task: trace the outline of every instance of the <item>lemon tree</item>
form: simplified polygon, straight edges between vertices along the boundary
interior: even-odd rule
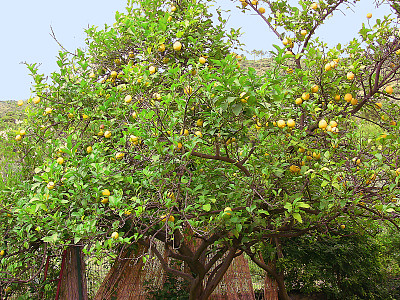
[[[296,236],[308,233],[328,232],[343,229],[340,223],[350,223],[354,231],[369,229],[372,220],[387,220],[397,227],[398,207],[398,119],[399,115],[398,92],[393,92],[399,80],[399,33],[395,20],[388,17],[371,21],[371,16],[367,15],[357,37],[345,45],[338,44],[330,49],[322,40],[314,37],[315,32],[327,18],[334,16],[340,8],[352,5],[351,1],[300,1],[295,5],[282,1],[242,1],[240,7],[244,13],[252,12],[257,13],[283,43],[276,45],[272,58],[274,62],[272,71],[266,74],[264,87],[273,83],[273,79],[278,78],[279,83],[269,95],[270,110],[264,120],[269,124],[258,131],[260,135],[263,131],[268,140],[263,149],[270,160],[265,166],[264,176],[266,181],[272,184],[265,207],[270,206],[272,198],[281,203],[285,215],[274,219],[277,232],[265,235],[273,239],[275,257],[282,258],[279,237]],[[278,282],[282,282],[283,272],[258,262],[266,270],[276,278]],[[284,130],[281,134],[271,135],[271,121]],[[295,120],[296,126],[290,129],[287,123],[289,118]],[[256,257],[254,249],[246,248],[250,256]],[[269,8],[269,13],[264,14],[259,11],[261,7]],[[396,4],[389,2],[395,10]],[[288,296],[280,295],[286,300]]]
[[[75,53],[60,52],[57,62],[60,68],[46,81],[34,64],[29,66],[35,82],[28,110],[30,121],[15,143],[25,167],[21,184],[12,186],[1,192],[2,247],[7,250],[0,263],[9,270],[1,281],[4,287],[20,288],[18,282],[28,281],[24,266],[32,265],[40,274],[45,253],[58,251],[72,245],[81,245],[88,254],[113,253],[115,260],[117,252],[139,244],[150,248],[166,271],[190,281],[190,299],[207,299],[220,281],[233,259],[244,252],[278,281],[281,299],[289,299],[284,284],[284,273],[272,263],[282,256],[280,238],[340,231],[342,223],[357,230],[373,222],[385,220],[396,226],[399,176],[397,83],[400,60],[399,33],[390,17],[361,25],[360,36],[347,44],[328,49],[322,41],[313,37],[315,30],[331,15],[352,1],[301,1],[295,7],[284,1],[240,1],[240,9],[257,13],[283,42],[274,46],[270,68],[261,75],[251,68],[240,68],[242,58],[237,52],[239,30],[228,30],[219,10],[219,22],[214,24],[205,4],[200,1],[185,0],[177,4],[159,1],[134,1],[128,5],[126,13],[116,13],[116,23],[101,30],[88,28],[87,50],[77,49]],[[168,258],[186,263],[185,270],[170,267],[156,246],[156,240],[164,244]],[[264,247],[271,248],[272,265],[258,260],[258,251]]]

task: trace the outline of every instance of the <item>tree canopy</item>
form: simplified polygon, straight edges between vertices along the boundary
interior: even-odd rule
[[[20,183],[3,190],[0,195],[1,247],[6,251],[2,256],[1,284],[6,287],[30,280],[25,274],[27,265],[40,272],[47,252],[81,244],[85,251],[98,254],[110,252],[121,253],[127,248],[140,244],[150,247],[166,270],[190,281],[190,299],[206,299],[221,279],[234,257],[244,252],[277,279],[282,279],[283,273],[258,260],[258,250],[273,242],[278,258],[281,253],[279,239],[331,232],[340,233],[341,225],[351,224],[355,231],[366,230],[375,221],[386,221],[397,228],[399,166],[399,113],[397,83],[399,78],[400,58],[399,32],[392,18],[363,23],[359,35],[349,43],[329,49],[322,40],[314,37],[315,30],[331,15],[353,1],[299,1],[297,6],[284,1],[241,1],[240,7],[245,13],[256,12],[282,41],[282,45],[274,45],[270,68],[261,75],[251,68],[240,68],[239,31],[227,28],[219,10],[218,22],[213,22],[205,2],[192,0],[172,1],[129,1],[126,13],[116,13],[116,23],[102,30],[88,28],[87,49],[74,52],[60,51],[57,61],[60,69],[48,78],[39,73],[37,64],[28,65],[35,82],[27,110],[28,121],[22,131],[15,132],[15,146],[19,153],[23,170]],[[167,265],[155,246],[156,240],[165,245],[168,257],[187,263],[189,271],[174,269]]]

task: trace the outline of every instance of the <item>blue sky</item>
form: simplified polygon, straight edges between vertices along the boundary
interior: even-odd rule
[[[60,49],[58,45],[50,35],[52,27],[59,42],[68,50],[72,52],[78,47],[85,47],[85,34],[84,29],[92,25],[103,28],[105,24],[114,24],[115,11],[125,11],[126,0],[70,0],[66,1],[56,0],[16,0],[14,1],[3,1],[0,12],[0,34],[2,42],[0,49],[0,101],[26,99],[30,97],[30,89],[32,81],[27,68],[22,62],[41,64],[39,71],[47,75],[57,70],[56,57]],[[350,10],[344,10],[345,15],[338,11],[317,33],[331,46],[341,43],[345,44],[355,36],[362,23],[367,21],[366,16],[369,12],[373,13],[372,22],[386,14],[390,11],[386,4],[376,10],[372,0],[362,0]],[[246,50],[271,50],[273,44],[279,43],[260,18],[248,13],[243,14],[235,7],[240,1],[217,0],[217,5],[230,12],[226,12],[226,17],[230,16],[227,27],[242,28],[243,35],[241,40],[246,46]],[[295,0],[288,0],[291,4]]]

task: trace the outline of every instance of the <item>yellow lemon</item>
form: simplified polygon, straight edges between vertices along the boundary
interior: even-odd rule
[[[325,129],[326,128],[328,124],[327,123],[323,118],[322,120],[320,120],[318,125],[320,129]]]
[[[295,121],[293,119],[289,119],[287,122],[287,126],[290,128],[296,127],[295,126]]]
[[[385,93],[392,94],[393,92],[393,87],[391,86],[387,86],[385,90],[387,92]]]
[[[178,41],[176,41],[173,45],[173,49],[176,51],[180,51],[182,47],[182,44]]]
[[[40,101],[40,97],[36,96],[32,99],[32,101],[34,104],[38,104]]]
[[[132,100],[132,96],[130,95],[126,95],[124,99],[125,103],[130,103]]]
[[[355,76],[354,73],[350,72],[348,72],[346,76],[348,80],[353,80]]]
[[[284,128],[286,125],[285,121],[283,120],[278,120],[277,123],[278,128]]]

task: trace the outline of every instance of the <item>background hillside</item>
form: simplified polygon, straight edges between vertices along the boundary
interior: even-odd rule
[[[23,119],[25,114],[24,111],[24,105],[20,107],[18,106],[17,105],[17,101],[11,100],[7,100],[9,101],[0,101],[0,130],[5,130],[11,127],[15,127],[15,121]]]

